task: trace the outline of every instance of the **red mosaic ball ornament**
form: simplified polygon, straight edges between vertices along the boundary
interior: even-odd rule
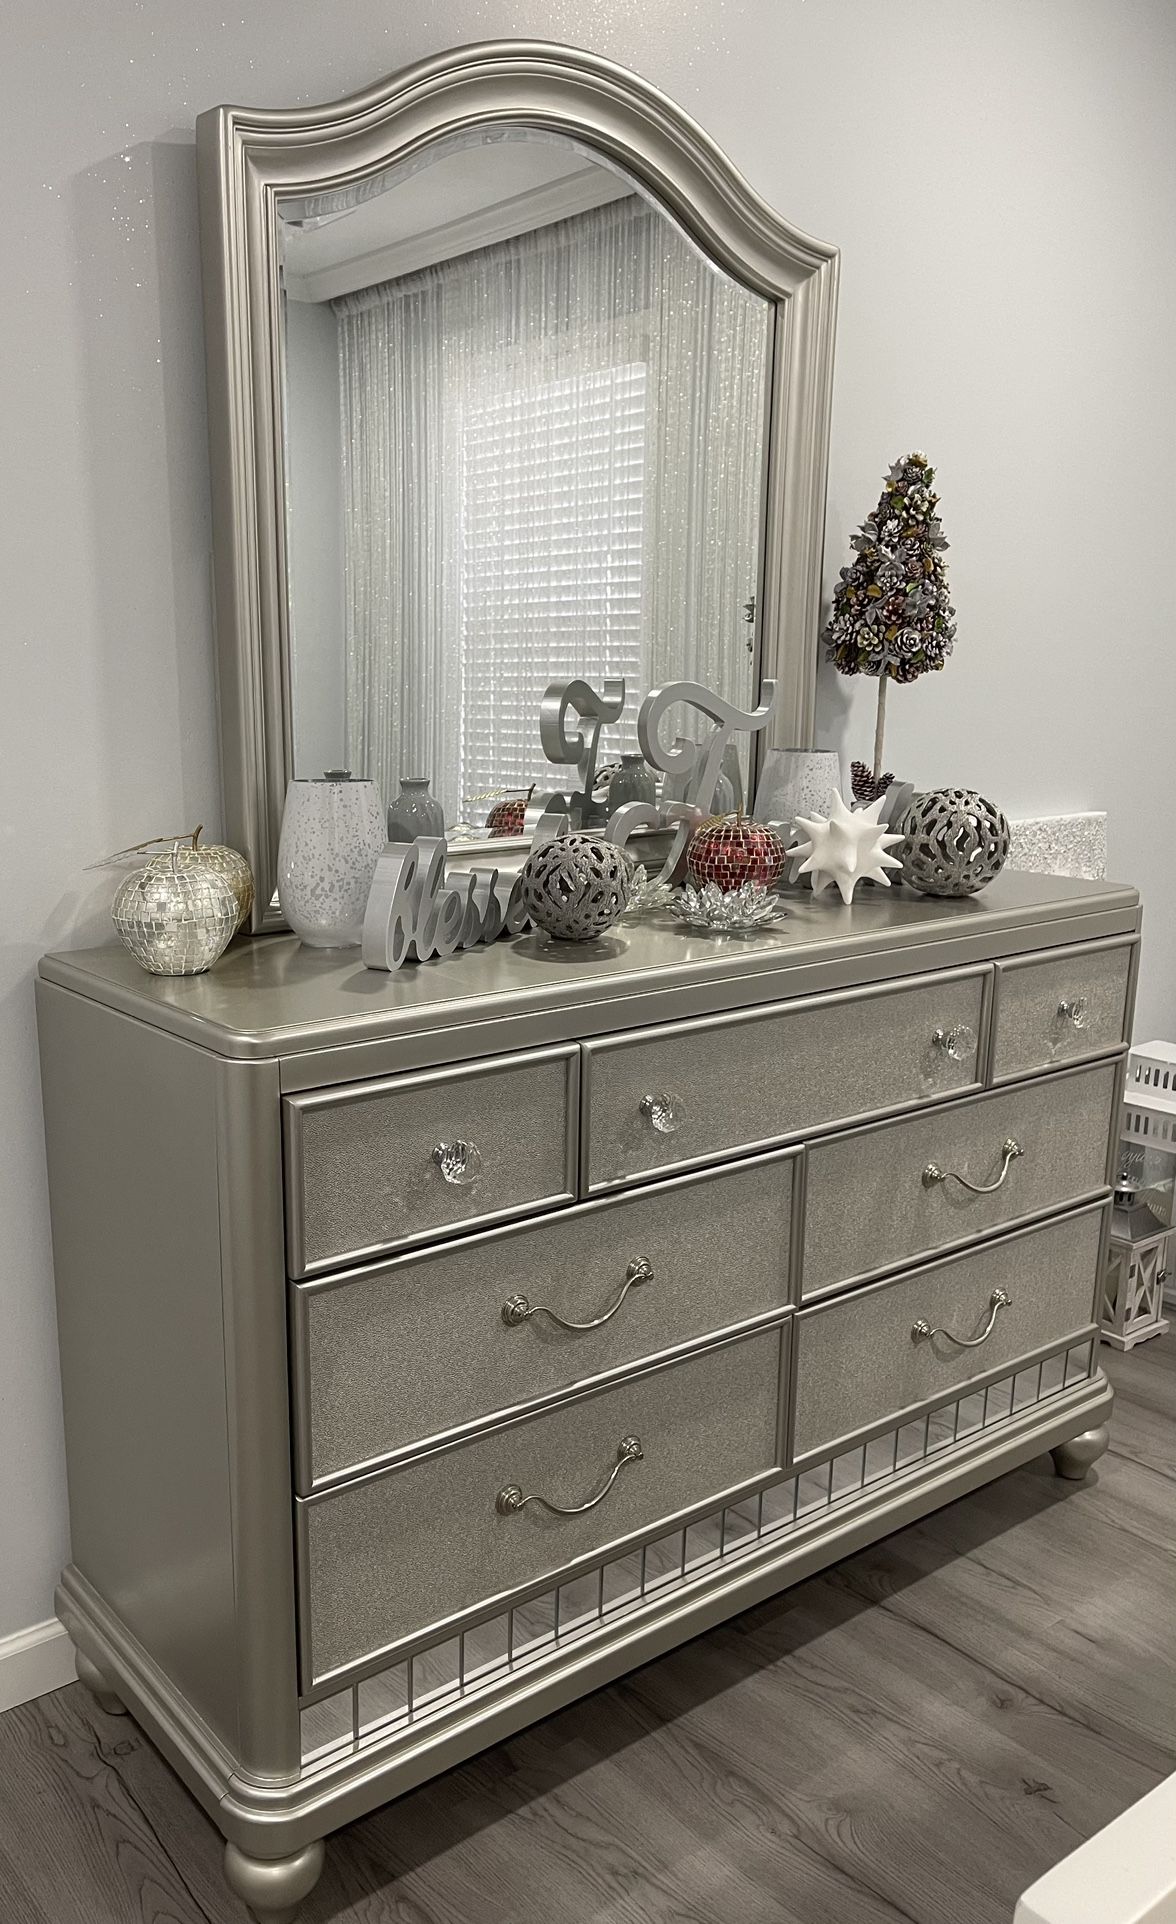
[[[687,872],[689,880],[698,888],[713,882],[725,893],[747,883],[757,883],[770,888],[782,873],[786,858],[785,843],[772,828],[739,815],[728,815],[705,822],[690,842],[687,853]]]
[[[534,791],[533,785],[526,794],[498,801],[489,811],[486,822],[486,826],[491,835],[496,838],[521,836],[524,832],[526,811]]]

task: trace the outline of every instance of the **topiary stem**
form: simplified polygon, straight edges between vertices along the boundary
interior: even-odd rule
[[[879,778],[882,772],[883,746],[887,689],[890,677],[884,670],[878,679],[878,701],[874,744],[873,773],[875,780]]]

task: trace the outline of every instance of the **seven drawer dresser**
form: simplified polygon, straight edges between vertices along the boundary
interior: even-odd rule
[[[1046,1448],[1075,1477],[1105,1448],[1111,1393],[1097,1365],[1096,1301],[1138,942],[1139,901],[1129,889],[1012,874],[963,903],[870,889],[851,909],[797,895],[779,932],[707,939],[651,917],[580,948],[530,935],[387,976],[280,935],[237,944],[208,976],[156,980],[115,947],[46,958],[38,987],[73,1538],[58,1600],[87,1682],[136,1716],[225,1833],[228,1879],[261,1918],[291,1917],[320,1870],[324,1834],[553,1708]]]

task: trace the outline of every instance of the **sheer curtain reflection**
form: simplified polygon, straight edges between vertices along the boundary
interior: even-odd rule
[[[663,217],[631,197],[337,301],[343,478],[348,760],[395,796],[401,774],[429,773],[449,821],[485,814],[475,795],[546,779],[537,723],[543,689],[552,677],[626,675],[632,695],[624,728],[612,731],[608,753],[632,744],[639,696],[658,681],[690,675],[744,704],[751,698],[751,631],[743,612],[756,591],[760,545],[762,452],[770,339],[767,304],[714,270]]]

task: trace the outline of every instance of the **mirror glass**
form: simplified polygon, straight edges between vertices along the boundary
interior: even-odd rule
[[[647,689],[677,679],[700,681],[743,709],[754,707],[773,305],[722,270],[631,179],[566,136],[500,124],[448,136],[374,179],[332,193],[279,199],[283,318],[288,614],[293,772],[301,777],[340,767],[374,779],[391,804],[404,778],[427,777],[450,833],[483,827],[496,800],[566,784],[539,744],[541,696],[554,679],[626,680],[624,714],[601,734],[600,765],[636,749],[636,713]],[[697,739],[707,724],[683,713],[682,732]]]

